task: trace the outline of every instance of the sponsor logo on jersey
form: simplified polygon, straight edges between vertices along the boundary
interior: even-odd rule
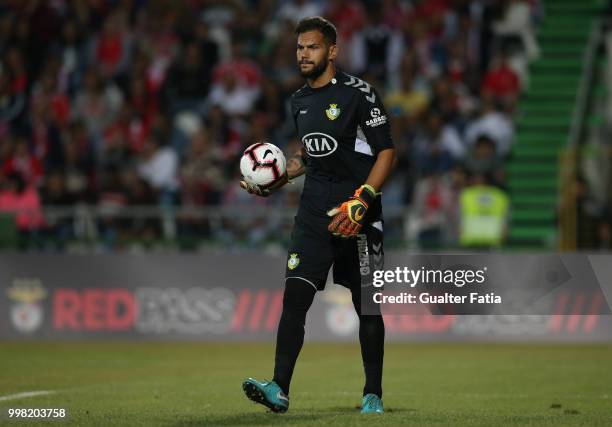
[[[316,157],[323,157],[331,154],[337,149],[338,145],[337,141],[332,137],[323,133],[316,132],[305,135],[302,139],[303,143],[309,156]]]
[[[337,104],[330,104],[330,108],[326,110],[325,109],[326,116],[327,116],[329,120],[335,120],[340,114],[341,110],[337,106]]]
[[[381,112],[379,108],[375,107],[371,109],[370,114],[372,118],[370,120],[366,121],[366,125],[370,127],[376,127],[384,124],[387,122],[387,118],[385,114],[381,116]]]
[[[287,263],[287,267],[291,270],[296,269],[300,262],[300,260],[297,253],[291,253]]]

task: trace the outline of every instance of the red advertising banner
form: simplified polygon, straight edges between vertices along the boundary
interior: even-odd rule
[[[104,339],[269,340],[273,340],[282,309],[285,256],[257,253],[209,253],[195,255],[165,254],[137,255],[0,255],[0,339]],[[547,314],[460,315],[435,314],[425,305],[415,305],[411,311],[386,309],[384,315],[388,340],[429,340],[612,341],[612,316],[605,313],[607,291],[577,286],[570,280],[550,294],[555,312]],[[307,338],[313,340],[355,339],[358,331],[358,319],[351,302],[350,294],[345,288],[329,283],[325,292],[319,293],[308,316]],[[397,252],[386,255],[397,266],[407,254]]]

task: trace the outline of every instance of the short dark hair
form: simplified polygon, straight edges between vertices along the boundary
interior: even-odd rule
[[[325,41],[328,45],[336,44],[337,35],[337,31],[335,26],[331,22],[324,18],[319,16],[315,16],[302,19],[297,25],[295,30],[295,34],[299,35],[306,32],[313,31],[318,31],[322,34]]]
[[[495,145],[495,140],[488,135],[486,134],[481,134],[477,137],[476,144],[477,145],[488,145],[494,148],[495,148],[496,144]]]

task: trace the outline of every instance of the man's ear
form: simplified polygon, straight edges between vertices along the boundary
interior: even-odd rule
[[[332,44],[329,49],[328,54],[328,60],[333,60],[336,58],[337,54],[337,46],[336,44]]]

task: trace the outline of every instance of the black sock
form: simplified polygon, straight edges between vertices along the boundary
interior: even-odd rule
[[[382,398],[382,377],[384,350],[384,323],[381,315],[362,315],[360,318],[360,324],[359,333],[363,363],[366,380],[363,395],[371,393],[375,394]]]
[[[382,315],[361,315],[361,308],[359,291],[355,291],[352,295],[353,303],[360,320],[359,335],[363,365],[366,379],[363,391],[363,395],[372,393],[377,395],[382,399],[382,378],[384,351],[384,340],[385,334],[384,323]]]
[[[314,287],[310,283],[298,278],[289,278],[286,282],[283,303],[283,309],[279,324],[277,336],[274,377],[273,379],[288,396],[289,388],[293,372],[298,356],[303,344],[305,331],[304,328],[306,315],[313,301],[316,291]]]

